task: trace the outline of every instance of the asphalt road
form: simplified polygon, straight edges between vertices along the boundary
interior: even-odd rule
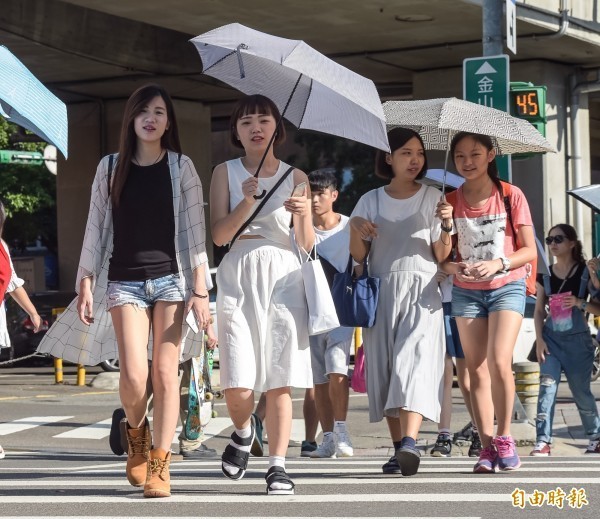
[[[8,453],[0,463],[0,517],[319,517],[490,517],[497,518],[562,517],[576,513],[578,518],[596,517],[600,498],[600,456],[523,458],[523,467],[517,472],[483,476],[471,474],[473,459],[464,456],[464,450],[456,446],[451,459],[423,457],[419,474],[410,478],[382,475],[380,466],[391,453],[385,424],[368,424],[366,396],[352,394],[348,421],[358,455],[351,459],[319,460],[300,458],[298,446],[304,432],[301,417],[302,392],[294,392],[294,427],[287,467],[297,485],[297,495],[286,497],[266,496],[264,477],[267,467],[267,458],[252,458],[247,476],[241,482],[231,482],[222,476],[219,459],[204,461],[175,460],[172,464],[173,495],[170,499],[144,500],[140,490],[129,486],[124,476],[124,459],[111,455],[107,443],[111,412],[118,404],[118,393],[75,384],[75,367],[65,366],[65,385],[55,386],[50,367],[0,369],[0,442]],[[223,401],[217,401],[218,416],[207,426],[207,444],[221,452],[231,431]],[[424,424],[419,445],[424,448],[435,441],[435,424]],[[455,431],[463,425],[464,413],[458,411],[453,423]],[[529,501],[535,497],[545,500],[539,507]],[[568,398],[567,387],[561,389],[561,402]],[[98,369],[88,371],[88,381]],[[560,502],[560,490],[566,494]]]

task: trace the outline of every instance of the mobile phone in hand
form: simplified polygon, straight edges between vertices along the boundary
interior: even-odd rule
[[[299,197],[303,195],[305,191],[307,183],[305,182],[301,182],[295,186],[292,192],[291,197]]]

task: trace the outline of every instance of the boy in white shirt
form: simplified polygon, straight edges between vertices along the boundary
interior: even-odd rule
[[[349,394],[348,371],[354,328],[340,327],[329,332],[310,337],[311,358],[317,411],[323,432],[323,440],[316,450],[310,453],[311,458],[353,457],[353,448],[346,426]],[[315,232],[315,244],[330,285],[335,271],[341,272],[346,269],[349,256],[349,233],[343,231],[348,222],[348,217],[333,211],[333,204],[338,196],[336,177],[332,171],[319,170],[309,174],[312,203],[313,224]]]

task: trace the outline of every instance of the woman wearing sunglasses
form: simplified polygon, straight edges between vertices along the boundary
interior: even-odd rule
[[[536,444],[530,455],[537,456],[549,456],[551,452],[552,428],[558,387],[562,372],[564,372],[580,415],[584,430],[590,441],[586,453],[600,453],[600,418],[594,397],[590,389],[593,359],[595,350],[587,321],[586,312],[600,315],[600,302],[593,299],[588,302],[588,281],[590,276],[575,229],[567,224],[559,224],[551,228],[545,241],[555,261],[550,268],[550,275],[539,275],[537,281],[537,298],[534,318],[536,333],[536,352],[540,368],[540,382],[536,426]]]

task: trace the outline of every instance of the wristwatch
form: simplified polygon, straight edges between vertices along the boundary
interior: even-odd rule
[[[442,222],[441,226],[441,230],[446,233],[449,234],[452,232],[453,228],[452,224],[448,225],[450,226],[445,226]]]
[[[510,268],[511,264],[509,259],[505,257],[501,257],[500,259],[502,263],[502,268],[501,272],[506,273],[510,270]]]

